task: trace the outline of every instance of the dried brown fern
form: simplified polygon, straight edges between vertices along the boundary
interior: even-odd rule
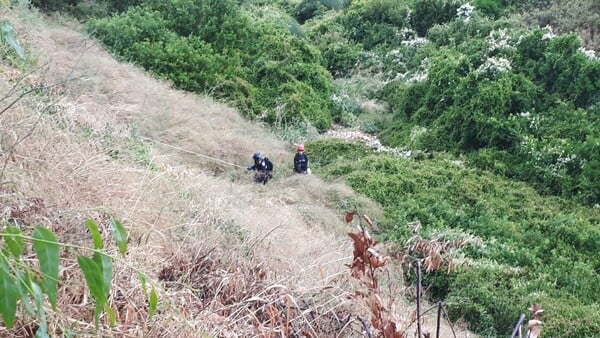
[[[352,264],[347,266],[350,267],[352,276],[362,283],[366,290],[357,290],[351,298],[363,300],[370,311],[370,322],[372,326],[377,332],[378,336],[386,338],[406,338],[406,333],[400,330],[400,319],[396,316],[392,310],[392,305],[386,306],[380,294],[378,275],[389,259],[379,254],[374,247],[377,243],[369,234],[367,230],[362,225],[357,233],[347,233],[353,240],[354,247]],[[348,213],[345,218],[349,224],[353,219],[356,213]],[[373,227],[373,222],[365,215],[361,217],[369,226]]]

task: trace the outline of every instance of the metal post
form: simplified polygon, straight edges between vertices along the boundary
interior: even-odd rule
[[[440,327],[442,312],[443,303],[440,301],[438,304],[437,321],[436,334],[436,338],[439,338],[440,336]]]
[[[420,338],[422,337],[421,332],[422,334],[421,321],[421,299],[422,295],[421,282],[421,264],[420,260],[417,260],[417,314],[417,337]]]
[[[521,314],[520,318],[519,318],[518,322],[513,330],[512,335],[511,333],[511,338],[515,338],[518,331],[519,333],[521,326],[521,325],[525,317],[525,314]]]

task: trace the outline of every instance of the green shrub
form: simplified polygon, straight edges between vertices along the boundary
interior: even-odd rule
[[[485,336],[496,337],[509,335],[517,321],[520,314],[531,305],[526,297],[527,292],[519,282],[519,278],[525,278],[516,270],[511,271],[508,267],[491,263],[487,264],[483,263],[461,271],[455,275],[448,289],[457,291],[449,294],[445,301],[451,319],[456,320],[461,319],[473,324],[473,330]]]
[[[339,21],[344,27],[348,38],[352,41],[360,43],[368,50],[385,45],[390,46],[398,46],[402,40],[400,29],[407,26],[408,8],[399,4],[396,0],[356,0],[351,2],[350,6],[340,18]]]
[[[546,298],[540,301],[543,306],[544,310],[543,322],[544,320],[543,334],[552,337],[578,338],[581,337],[596,337],[600,332],[600,306],[597,304],[581,304],[576,298],[568,298],[557,301]]]
[[[233,0],[170,0],[166,1],[160,0],[148,0],[148,4],[152,9],[161,13],[168,24],[167,28],[180,36],[187,37],[192,35],[211,45],[215,51],[222,52],[230,48],[239,48],[240,41],[253,41],[248,18],[243,13],[237,1]]]
[[[551,92],[559,94],[563,98],[576,104],[577,107],[586,107],[600,100],[600,62],[588,59],[584,54],[578,51],[581,46],[579,38],[574,35],[556,37],[550,41],[544,57],[544,62],[538,67],[539,71],[538,78],[542,78],[546,89]]]
[[[62,12],[70,14],[79,19],[86,20],[92,18],[98,18],[105,17],[111,14],[125,11],[131,7],[142,4],[143,0],[31,0],[31,4],[46,12]]]
[[[343,177],[355,190],[380,203],[384,209],[386,219],[380,222],[387,239],[403,242],[415,234],[406,227],[407,222],[420,221],[423,226],[423,233],[433,233],[445,229],[459,229],[484,240],[485,246],[465,250],[459,262],[468,263],[449,275],[442,273],[424,275],[424,283],[435,301],[444,300],[452,318],[466,320],[479,335],[502,336],[510,333],[520,314],[534,302],[540,301],[545,309],[577,297],[583,305],[596,303],[600,280],[595,270],[600,264],[595,252],[600,240],[600,231],[597,227],[600,217],[595,209],[582,207],[564,200],[539,196],[531,187],[471,168],[452,157],[438,155],[434,159],[419,161],[375,154],[356,154],[356,148],[348,148],[346,143],[332,144],[327,141],[318,141],[311,149],[317,154],[324,153],[326,158],[317,169],[326,176]],[[491,166],[520,160],[507,151],[485,149],[477,159]],[[576,322],[589,337],[600,333],[592,324]],[[584,305],[579,314],[586,318],[594,318],[593,308]],[[562,330],[544,332],[551,336],[562,336]],[[520,168],[504,169],[513,172]],[[330,149],[334,149],[335,156],[331,156]]]
[[[437,24],[442,24],[453,20],[457,14],[457,9],[461,6],[457,1],[443,0],[418,0],[420,1],[415,1],[411,7],[412,11],[411,10],[410,23],[412,28],[416,31],[418,35],[423,37],[427,35],[428,29]]]
[[[339,139],[330,139],[326,140],[319,140],[311,141],[306,144],[307,148],[311,149],[312,156],[311,157],[311,168],[321,168],[330,164],[337,164],[347,162],[353,162],[356,160],[364,157],[372,152],[368,147],[361,143],[355,142],[350,142]]]
[[[328,21],[310,29],[308,35],[312,42],[319,50],[322,56],[322,64],[334,77],[339,78],[350,75],[358,61],[362,52],[362,46],[355,42],[348,40],[345,35],[343,26],[333,21]]]
[[[92,34],[112,51],[129,61],[135,61],[136,56],[131,54],[131,49],[134,44],[140,42],[148,43],[161,42],[171,39],[176,36],[166,28],[168,23],[159,12],[141,8],[134,8],[125,13],[108,18],[89,21],[86,25],[87,30]]]
[[[175,37],[165,42],[137,42],[133,44],[129,52],[130,58],[135,58],[133,61],[161,77],[169,79],[179,88],[193,92],[202,92],[216,84],[217,78],[222,69],[226,69],[227,60],[219,56],[214,54],[209,45],[198,39],[193,37]]]
[[[292,12],[293,17],[301,24],[305,23],[308,20],[328,10],[334,9],[338,9],[342,8],[343,4],[342,0],[333,1],[329,0],[301,0],[295,7]]]

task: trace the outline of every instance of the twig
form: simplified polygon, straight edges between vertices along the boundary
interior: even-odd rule
[[[447,320],[450,325],[451,330],[453,334],[453,337],[456,338],[456,334],[453,327],[452,322],[451,322],[449,317],[446,311],[444,304],[442,302],[441,308],[442,306],[442,311],[443,311],[445,316]]]
[[[361,317],[357,316],[357,318],[362,324],[366,334],[367,334],[367,337],[372,338],[372,336],[367,324]]]

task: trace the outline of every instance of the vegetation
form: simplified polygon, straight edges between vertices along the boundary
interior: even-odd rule
[[[594,253],[600,242],[600,117],[600,61],[594,51],[598,45],[597,0],[547,1],[359,0],[355,1],[229,0],[151,0],[128,3],[121,7],[107,1],[104,9],[85,14],[87,30],[120,59],[140,66],[184,90],[207,94],[232,103],[247,117],[280,128],[329,129],[334,122],[376,133],[384,144],[418,156],[397,156],[372,152],[367,146],[318,139],[307,143],[314,172],[334,180],[341,180],[382,205],[386,214],[379,222],[384,240],[404,244],[412,235],[407,223],[421,222],[425,239],[453,240],[467,236],[481,238],[483,245],[470,247],[454,258],[457,268],[448,272],[432,271],[424,279],[432,299],[446,301],[451,318],[465,320],[480,334],[491,337],[508,335],[521,310],[533,302],[543,304],[547,312],[545,332],[548,336],[576,337],[600,335],[597,305],[600,263]],[[77,11],[69,1],[36,2],[42,9]],[[369,111],[364,103],[375,101],[384,109]]]
[[[546,304],[547,313],[545,331],[560,336],[578,335],[591,336],[595,334],[595,307],[598,278],[596,270],[600,263],[593,253],[600,240],[599,215],[596,209],[583,207],[564,200],[541,196],[525,184],[503,179],[486,171],[465,167],[464,163],[439,155],[430,160],[404,159],[388,155],[374,154],[368,156],[344,158],[326,162],[315,172],[334,178],[343,177],[354,189],[379,202],[384,206],[387,221],[380,223],[387,240],[403,243],[414,235],[407,224],[417,221],[423,224],[423,238],[451,240],[473,235],[482,239],[484,245],[467,250],[459,257],[455,257],[458,267],[449,273],[442,271],[427,275],[424,279],[434,300],[445,302],[453,319],[464,318],[474,325],[475,330],[486,336],[501,336],[509,332],[520,310],[529,307],[528,301]],[[574,324],[568,324],[555,309],[564,308],[566,304],[594,318],[589,324],[578,323],[576,333],[569,333]],[[327,142],[308,143],[307,148],[327,148]],[[340,149],[339,145],[332,143],[332,149]],[[578,298],[578,306],[572,303]]]

